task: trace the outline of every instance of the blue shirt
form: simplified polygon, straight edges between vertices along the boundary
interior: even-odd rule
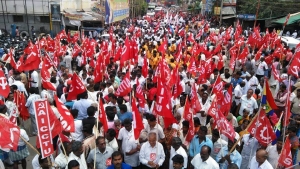
[[[233,79],[232,77],[231,82],[234,88],[239,82],[239,84],[244,80],[241,78],[237,79],[237,81],[234,77]]]
[[[132,120],[132,113],[130,112],[124,112],[126,113],[121,114],[123,113],[120,114],[119,119],[119,121],[120,119],[123,124],[123,121],[127,118],[128,118]]]
[[[199,138],[198,136],[194,136],[194,138],[192,140],[190,144],[189,150],[189,154],[192,158],[193,157],[197,154],[200,153],[201,149],[203,145],[207,145],[208,146],[213,150],[213,144],[211,140],[207,137],[205,137],[207,138],[200,143],[202,144],[199,144]]]
[[[90,107],[93,102],[91,100],[85,99],[81,99],[79,100],[74,102],[72,109],[77,109],[78,111],[78,115],[77,119],[81,120],[87,117],[88,117],[87,114],[87,108]]]
[[[122,164],[121,169],[132,169],[132,167],[130,165],[123,163]],[[107,169],[115,169],[114,165],[112,164],[111,166],[107,167]]]
[[[225,162],[221,163],[219,163],[220,159],[226,155],[227,155],[229,151],[228,152],[228,147],[223,147],[219,152],[217,156],[216,155],[216,160],[220,165],[220,169],[227,169],[228,165],[228,161],[226,159]],[[239,169],[241,166],[242,160],[242,156],[240,154],[237,150],[234,150],[230,155],[231,162],[237,165]]]

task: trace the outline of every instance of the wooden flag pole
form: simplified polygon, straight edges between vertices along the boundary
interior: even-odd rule
[[[19,137],[32,149],[39,155],[40,155],[40,153],[37,149],[32,146],[34,145],[32,145],[21,136]]]

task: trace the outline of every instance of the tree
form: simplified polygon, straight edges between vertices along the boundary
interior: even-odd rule
[[[292,0],[288,1],[276,0],[260,0],[260,5],[258,13],[258,18],[260,19],[267,18],[284,16],[288,14],[289,13],[297,13],[300,8],[300,3],[298,3],[292,2],[296,0]],[[237,3],[237,14],[256,14],[256,10],[258,5],[258,0],[238,0]]]

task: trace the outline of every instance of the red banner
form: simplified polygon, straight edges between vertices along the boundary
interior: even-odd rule
[[[43,158],[50,156],[54,152],[52,139],[52,135],[50,125],[49,112],[48,114],[50,107],[49,102],[45,99],[43,100],[38,100],[34,102],[35,111],[37,127],[38,131],[38,136],[39,142],[41,149],[41,153]]]

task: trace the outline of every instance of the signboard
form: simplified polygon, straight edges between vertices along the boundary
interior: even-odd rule
[[[252,14],[240,14],[236,16],[238,17],[237,18],[245,20],[255,20],[256,15]]]
[[[218,7],[214,7],[214,14],[216,15],[220,15],[220,9],[222,8]]]
[[[60,17],[61,19],[60,14],[60,5],[58,4],[51,4],[51,20],[54,21],[60,21],[61,20]]]
[[[105,24],[108,24],[125,19],[125,18],[129,17],[129,9],[128,0],[105,0]]]

